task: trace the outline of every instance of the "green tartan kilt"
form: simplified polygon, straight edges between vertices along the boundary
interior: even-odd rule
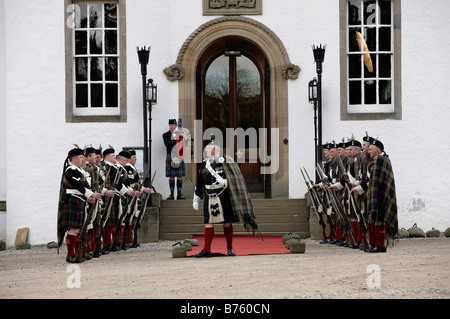
[[[66,229],[73,228],[78,229],[82,228],[84,222],[85,214],[85,201],[82,200],[74,196],[70,196],[63,204],[61,210],[61,218],[59,222],[59,229]]]

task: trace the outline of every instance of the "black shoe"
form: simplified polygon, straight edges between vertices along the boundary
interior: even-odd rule
[[[172,193],[168,198],[167,196],[167,200],[174,200],[174,196]]]
[[[228,254],[228,256],[236,256],[235,252],[232,248],[228,248],[227,250]]]
[[[177,195],[177,200],[182,200],[187,199],[185,197],[180,194],[181,195]]]
[[[207,257],[212,257],[212,253],[205,250],[201,250],[201,252],[197,254],[193,255],[193,256],[198,258]]]
[[[367,252],[371,253],[375,253],[386,252],[386,248],[384,247],[374,246],[373,248],[366,250]]]
[[[67,257],[66,258],[66,262],[71,263],[76,263],[75,258],[70,256],[69,256]]]

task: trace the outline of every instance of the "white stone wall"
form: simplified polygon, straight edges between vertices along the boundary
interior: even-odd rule
[[[127,123],[65,123],[65,85],[64,2],[60,0],[33,1],[17,0],[5,0],[0,7],[0,35],[0,72],[0,95],[0,116],[6,111],[7,125],[0,121],[0,147],[7,150],[0,163],[0,201],[7,194],[8,209],[6,221],[6,235],[8,246],[13,245],[17,228],[30,227],[29,242],[34,245],[56,240],[56,218],[58,194],[63,162],[73,144],[113,145],[118,151],[124,146],[142,146],[142,112],[140,67],[137,59],[136,46],[152,45],[147,74],[158,84],[158,104],[154,106],[152,114],[153,168],[157,170],[156,188],[164,197],[168,195],[168,184],[164,174],[164,149],[161,134],[167,130],[167,119],[178,117],[178,84],[167,80],[162,70],[176,61],[179,49],[190,33],[203,23],[216,17],[202,16],[201,1],[183,1],[129,0],[126,5],[127,53]],[[302,70],[297,80],[289,80],[289,142],[290,198],[300,198],[306,191],[299,169],[303,165],[312,173],[314,157],[313,108],[307,101],[307,84],[315,75],[311,44],[327,44],[323,78],[323,141],[354,135],[360,138],[367,131],[383,141],[393,164],[396,179],[400,226],[407,228],[414,223],[427,230],[433,227],[443,230],[450,225],[450,215],[447,211],[449,168],[446,162],[450,152],[446,146],[450,136],[447,122],[450,117],[450,109],[447,104],[450,99],[448,70],[450,63],[445,54],[450,45],[450,37],[446,32],[446,15],[450,10],[450,2],[443,0],[432,1],[432,5],[422,1],[402,1],[402,121],[340,121],[339,2],[333,0],[311,1],[296,1],[263,0],[263,16],[250,16],[273,30],[283,42],[292,62],[300,66]]]

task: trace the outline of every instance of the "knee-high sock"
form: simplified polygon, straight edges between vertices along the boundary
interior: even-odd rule
[[[214,237],[214,229],[213,227],[209,228],[205,227],[204,236],[204,250],[210,252],[211,250],[211,244]]]
[[[384,225],[378,225],[377,228],[378,228],[377,241],[377,246],[385,248],[384,247],[386,246],[385,241],[385,232]]]
[[[355,240],[355,242],[360,243],[362,239],[362,235],[360,226],[358,221],[353,221],[351,222],[352,226],[353,236]]]
[[[75,257],[76,253],[75,248],[75,239],[76,237],[72,235],[67,235],[66,237],[67,253],[67,257]]]
[[[180,195],[181,193],[183,181],[182,179],[177,179],[177,195]]]
[[[171,195],[173,195],[174,194],[175,180],[173,179],[169,179],[169,187]]]
[[[226,239],[227,245],[227,249],[234,248],[232,247],[233,235],[233,225],[232,227],[231,223],[229,227],[223,227],[224,233]]]
[[[374,229],[374,227],[375,227],[373,222],[369,222],[371,223],[368,223],[369,237],[369,243],[371,246],[376,244],[376,233]]]
[[[103,243],[103,247],[106,247],[111,246],[112,242],[112,226],[105,226],[105,227],[104,231],[102,235]]]

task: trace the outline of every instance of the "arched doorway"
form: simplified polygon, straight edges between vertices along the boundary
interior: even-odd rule
[[[271,187],[269,176],[261,174],[262,163],[259,157],[260,147],[265,147],[264,151],[270,152],[270,145],[260,145],[259,129],[270,128],[270,94],[267,61],[263,53],[253,44],[241,38],[223,38],[211,44],[200,59],[197,68],[197,101],[197,110],[196,119],[202,119],[203,131],[214,128],[223,138],[224,152],[238,162],[250,192],[266,193],[266,197],[270,197]]]
[[[203,24],[193,31],[183,44],[179,52],[176,62],[168,67],[164,71],[169,81],[178,81],[179,107],[179,117],[183,118],[183,125],[188,128],[194,129],[196,119],[201,112],[201,103],[202,95],[198,88],[201,83],[201,75],[209,62],[226,51],[235,48],[233,45],[240,44],[239,48],[253,58],[253,62],[263,70],[264,91],[265,97],[264,110],[270,116],[265,116],[265,120],[270,122],[264,126],[276,131],[274,136],[270,141],[271,153],[277,156],[276,170],[264,176],[264,191],[266,197],[289,197],[289,148],[287,143],[289,139],[288,110],[288,79],[296,79],[300,71],[299,67],[291,63],[286,49],[277,35],[263,24],[248,17],[236,16],[228,16],[214,19]],[[197,163],[193,162],[186,165],[186,177],[183,184],[186,193],[193,192],[195,182],[197,178]],[[204,142],[200,139],[194,139],[192,145],[196,150],[196,144]]]

